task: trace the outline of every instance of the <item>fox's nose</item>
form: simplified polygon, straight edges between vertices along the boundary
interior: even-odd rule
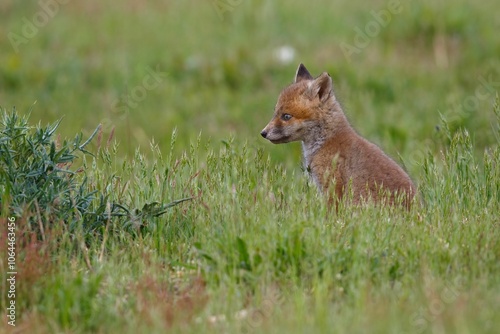
[[[266,138],[267,135],[267,131],[263,130],[262,129],[261,133],[260,133],[263,138]]]

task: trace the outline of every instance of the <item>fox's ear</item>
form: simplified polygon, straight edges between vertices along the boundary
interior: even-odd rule
[[[327,72],[323,72],[322,74],[309,84],[309,87],[306,92],[307,96],[312,99],[317,96],[323,102],[325,101],[333,95],[333,84],[331,78]]]
[[[297,83],[304,80],[312,80],[313,78],[306,68],[302,63],[300,63],[295,76],[295,81],[293,82]]]

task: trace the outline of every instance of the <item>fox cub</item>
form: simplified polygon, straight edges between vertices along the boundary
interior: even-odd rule
[[[310,173],[319,190],[329,195],[331,200],[337,205],[344,195],[352,192],[354,204],[360,204],[368,200],[392,204],[397,203],[409,208],[416,191],[415,187],[407,173],[378,147],[357,134],[346,118],[334,94],[331,76],[326,71],[315,79],[301,63],[296,72],[295,81],[281,92],[276,105],[273,117],[261,133],[262,137],[275,144],[302,141],[303,152],[305,167]]]

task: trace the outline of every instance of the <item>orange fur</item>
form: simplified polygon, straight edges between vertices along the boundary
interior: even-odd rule
[[[378,147],[357,134],[347,120],[334,94],[330,76],[325,72],[316,78],[312,77],[304,66],[300,64],[295,77],[295,82],[283,90],[278,99],[273,117],[267,126],[262,130],[261,135],[275,144],[296,141],[302,141],[305,166],[320,190],[331,196],[330,201],[334,199],[336,204],[351,190],[354,202],[358,204],[364,201],[371,200],[381,203],[387,200],[390,205],[400,201],[408,209],[416,192],[416,188],[407,173]],[[333,183],[334,189],[329,188]]]

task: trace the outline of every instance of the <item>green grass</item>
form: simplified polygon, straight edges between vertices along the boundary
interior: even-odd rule
[[[2,227],[6,218],[17,214],[17,329],[37,333],[68,332],[134,333],[139,332],[261,332],[494,333],[500,326],[495,310],[500,309],[500,218],[500,110],[493,104],[500,87],[500,45],[497,1],[401,1],[402,10],[360,52],[347,60],[339,45],[355,41],[357,26],[361,29],[374,18],[370,11],[387,9],[387,2],[332,1],[243,1],[220,18],[211,1],[125,2],[69,2],[16,52],[9,41],[9,32],[21,33],[24,22],[41,10],[37,2],[4,1],[0,5],[0,105],[9,110],[15,105],[22,116],[30,111],[29,126],[51,124],[64,117],[53,138],[57,152],[81,131],[80,144],[102,123],[101,131],[83,148],[95,156],[71,151],[77,156],[66,168],[75,174],[74,184],[44,167],[59,165],[49,149],[36,156],[50,164],[35,165],[51,182],[44,183],[45,202],[39,201],[40,210],[21,199],[41,184],[16,185],[18,197],[3,182],[1,195]],[[300,144],[270,145],[258,135],[269,119],[280,90],[292,80],[298,62],[303,62],[314,75],[326,70],[333,76],[335,89],[357,131],[404,164],[420,190],[420,201],[408,212],[383,207],[341,207],[337,214],[329,212],[325,202],[300,169]],[[13,330],[6,322],[7,284],[0,284],[1,330]],[[287,45],[295,48],[295,59],[283,64],[273,56],[278,47]],[[6,230],[1,231],[0,270],[7,273]],[[69,205],[80,194],[90,202],[78,213]],[[155,210],[176,200],[192,197],[156,217]],[[52,215],[47,212],[63,203],[72,211],[66,215]],[[110,217],[114,203],[126,208],[127,215]],[[163,73],[155,86],[148,80],[153,70]],[[138,99],[121,97],[134,91],[146,93]],[[56,200],[59,191],[66,189],[64,201]],[[1,177],[10,175],[4,162]],[[92,213],[99,223],[92,226]]]

